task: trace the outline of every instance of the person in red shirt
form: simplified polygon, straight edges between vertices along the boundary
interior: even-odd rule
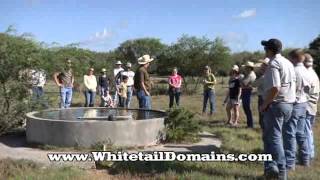
[[[174,99],[176,103],[176,106],[179,106],[180,100],[181,90],[182,78],[179,74],[178,76],[178,70],[175,66],[175,68],[173,68],[172,75],[168,77],[169,91],[169,108],[173,108],[172,107],[174,103]]]

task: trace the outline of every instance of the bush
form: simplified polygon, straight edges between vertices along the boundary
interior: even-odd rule
[[[39,48],[36,43],[30,40],[26,39],[22,37],[9,35],[4,33],[0,33],[0,65],[1,69],[0,78],[0,135],[14,128],[18,127],[22,125],[25,117],[24,116],[28,109],[30,104],[29,93],[30,88],[29,77],[30,69],[36,69],[39,65]]]
[[[184,108],[174,108],[174,109],[168,111],[168,117],[165,121],[166,131],[166,142],[195,142],[199,140],[199,133],[202,130],[199,121],[194,119],[194,114]]]

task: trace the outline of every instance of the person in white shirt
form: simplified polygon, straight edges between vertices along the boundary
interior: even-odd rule
[[[115,64],[115,67],[113,71],[114,79],[115,86],[115,90],[116,90],[114,94],[114,104],[116,105],[119,100],[118,101],[119,88],[118,88],[121,82],[121,77],[120,75],[123,70],[124,72],[124,69],[122,67],[122,63],[121,61],[117,61]]]
[[[33,69],[32,71],[31,69],[31,75],[32,93],[34,98],[37,99],[41,98],[44,94],[44,90],[43,88],[46,82],[46,75],[44,71],[44,70],[41,69],[37,70]]]
[[[254,71],[254,63],[249,61],[245,64],[245,74],[241,81],[242,94],[241,94],[243,109],[245,113],[247,121],[247,126],[248,128],[252,128],[254,127],[253,122],[254,121],[253,118],[251,108],[251,96],[252,94],[253,86],[252,86],[256,78],[256,75]]]
[[[86,75],[84,75],[84,79],[85,93],[85,107],[93,107],[95,102],[95,98],[97,86],[97,82],[96,78],[94,74],[94,69],[92,68],[90,68],[88,74]]]
[[[264,74],[264,80],[263,85],[264,89],[263,96],[263,103],[260,107],[260,112],[264,113],[263,119],[264,127],[263,131],[264,153],[273,155],[273,160],[264,162],[265,166],[265,173],[266,179],[287,179],[286,158],[283,145],[283,123],[290,120],[293,108],[293,104],[296,99],[296,78],[293,64],[287,59],[280,54],[282,50],[282,44],[280,40],[276,39],[270,39],[267,41],[262,41],[261,43],[264,47],[266,55],[270,60],[266,71]]]
[[[113,100],[109,92],[109,90],[106,90],[102,97],[104,101],[103,107],[113,108],[114,106]]]
[[[294,64],[294,68],[296,76],[296,98],[293,107],[292,115],[289,121],[285,121],[283,126],[284,142],[284,147],[286,158],[286,165],[288,170],[295,170],[296,159],[301,160],[302,165],[309,166],[309,157],[308,152],[307,139],[305,131],[306,121],[306,111],[308,99],[307,94],[310,89],[310,81],[307,75],[307,70],[303,63],[305,58],[303,50],[299,49],[293,49],[289,54],[290,61]],[[298,158],[296,156],[297,148],[299,151]],[[299,148],[296,147],[297,144]]]
[[[306,75],[310,78],[310,82],[311,88],[308,95],[308,99],[306,117],[306,131],[308,149],[310,157],[310,160],[315,158],[315,150],[314,143],[313,130],[312,130],[317,112],[317,108],[319,96],[320,88],[319,80],[318,76],[313,68],[313,59],[311,55],[306,53],[305,56],[304,54],[305,58],[304,64],[307,70],[308,75]]]
[[[127,88],[127,98],[125,104],[126,102],[125,106],[126,105],[125,107],[130,108],[131,101],[132,97],[134,84],[134,80],[135,72],[134,73],[131,69],[132,65],[129,61],[126,65],[126,70],[122,71],[121,74],[122,78],[124,76],[128,77]]]

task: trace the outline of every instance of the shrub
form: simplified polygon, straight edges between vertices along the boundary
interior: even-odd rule
[[[199,140],[199,133],[202,130],[199,121],[194,119],[194,114],[184,108],[175,108],[168,111],[168,117],[165,121],[166,130],[166,142],[195,142]]]

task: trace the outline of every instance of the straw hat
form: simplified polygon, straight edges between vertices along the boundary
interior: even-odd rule
[[[120,61],[118,61],[114,64],[118,65],[122,65],[122,62]]]
[[[144,65],[145,64],[152,62],[154,59],[150,57],[151,56],[147,54],[145,55],[141,56],[143,57],[138,58],[138,64]]]
[[[237,65],[233,65],[232,68],[232,70],[239,72],[239,66]]]
[[[250,67],[254,68],[255,66],[253,62],[249,61],[248,62],[247,61],[245,65],[246,67]]]
[[[268,64],[270,60],[269,58],[264,58],[266,59],[262,59],[257,62],[264,64]]]
[[[132,65],[129,61],[126,65],[126,67],[131,68],[132,66]]]
[[[102,68],[101,72],[106,72],[106,69],[104,68]]]

